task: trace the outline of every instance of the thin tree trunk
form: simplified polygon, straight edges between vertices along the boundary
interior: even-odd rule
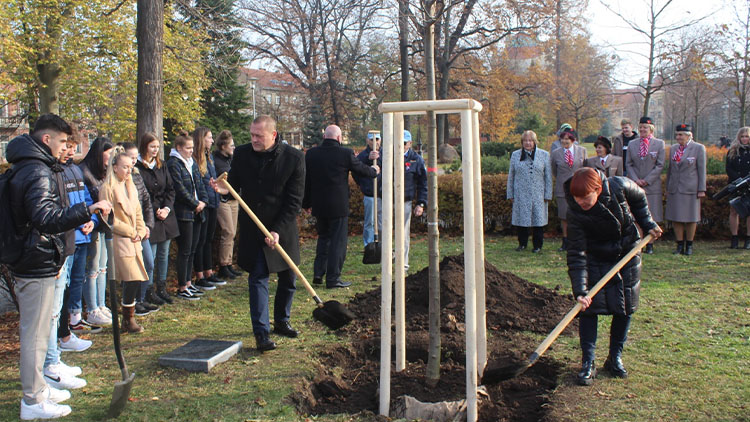
[[[399,0],[399,42],[401,73],[401,101],[409,101],[409,71],[408,48],[408,33],[409,27],[408,23],[409,9],[409,5],[408,0]],[[404,116],[404,127],[406,130],[410,130],[410,121],[409,116]]]
[[[561,63],[562,35],[561,27],[562,15],[562,0],[557,0],[555,16],[555,69],[555,79],[556,87],[561,87],[561,74],[562,76]],[[562,125],[561,102],[560,91],[556,89],[557,104],[555,113],[556,115],[556,128],[558,128]],[[576,130],[578,130],[579,126],[576,126]]]
[[[138,46],[137,95],[136,111],[137,115],[136,140],[138,142],[145,133],[153,133],[161,143],[160,153],[162,157],[164,153],[163,142],[163,74],[163,52],[164,42],[163,38],[164,12],[164,3],[160,0],[137,0],[137,21],[136,34]]]
[[[441,348],[440,325],[440,290],[439,257],[438,205],[437,154],[438,149],[435,111],[429,111],[427,115],[428,119],[427,144],[428,210],[428,221],[429,295],[429,336],[428,359],[426,371],[427,384],[432,386],[436,385],[440,378]],[[427,100],[436,100],[435,81],[434,50],[434,20],[435,6],[434,1],[429,13],[433,15],[424,21],[430,23],[425,26],[425,71],[427,87]]]

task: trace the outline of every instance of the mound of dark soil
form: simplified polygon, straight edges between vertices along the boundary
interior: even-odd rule
[[[465,396],[464,268],[462,256],[446,257],[440,264],[441,306],[441,376],[437,387],[428,387],[424,377],[429,340],[428,325],[428,268],[410,276],[406,279],[407,367],[402,373],[392,372],[391,387],[392,400],[405,393],[425,402],[460,400]],[[380,345],[380,288],[356,296],[348,306],[358,316],[351,324],[340,330],[353,341],[348,348],[341,347],[320,355],[321,364],[317,377],[306,382],[292,398],[301,414],[316,414],[378,412],[378,397]],[[563,296],[554,291],[529,282],[485,263],[489,366],[504,366],[525,361],[538,344],[523,332],[549,333],[574,303],[570,295]],[[544,419],[546,397],[556,386],[561,365],[543,356],[533,367],[519,377],[487,387],[491,399],[482,402],[479,409],[481,421],[538,421]]]

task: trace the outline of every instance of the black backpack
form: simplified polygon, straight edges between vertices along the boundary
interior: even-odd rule
[[[10,183],[13,176],[13,167],[0,176],[0,264],[12,265],[18,262],[22,254],[24,241],[26,234],[18,232],[14,223],[10,202]]]

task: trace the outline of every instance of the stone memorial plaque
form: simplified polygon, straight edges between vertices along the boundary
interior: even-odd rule
[[[195,372],[207,372],[216,365],[227,360],[237,353],[238,353],[242,346],[242,341],[227,341],[203,339],[195,339],[166,354],[159,357],[159,363],[164,366],[174,367],[184,369]]]

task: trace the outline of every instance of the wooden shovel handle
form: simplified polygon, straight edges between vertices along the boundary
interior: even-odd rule
[[[580,311],[582,307],[581,303],[576,301],[576,305],[572,308],[545,339],[530,356],[528,366],[532,365],[550,346],[570,323]],[[648,234],[632,249],[607,273],[591,288],[586,296],[588,298],[593,298],[615,274],[621,270],[637,253],[651,241],[652,235]]]
[[[225,172],[216,179],[216,183],[222,183],[227,188],[229,192],[239,203],[243,209],[267,238],[273,239],[271,234],[264,225],[230,184],[227,180],[227,173]],[[273,249],[277,250],[284,260],[290,267],[301,281],[305,288],[319,306],[322,306],[323,303],[298,267],[288,255],[280,244],[278,242]]]

